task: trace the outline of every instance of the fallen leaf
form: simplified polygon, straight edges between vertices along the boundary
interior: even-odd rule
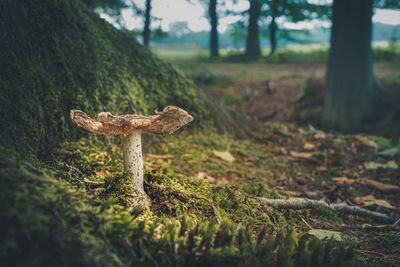
[[[378,152],[379,157],[380,156],[387,157],[393,157],[400,153],[399,149],[398,149],[394,147],[392,148],[391,148]]]
[[[236,172],[230,171],[228,171],[227,174],[227,178],[230,183],[240,180],[240,174]]]
[[[96,153],[93,153],[89,154],[89,157],[96,157],[97,154]]]
[[[222,178],[218,179],[217,183],[218,185],[223,184],[229,184],[229,182],[227,178],[225,177],[220,177]]]
[[[323,166],[318,166],[317,165],[316,170],[322,172],[326,172],[327,171],[327,167]]]
[[[353,135],[351,138],[353,139],[351,140],[358,141],[360,143],[361,143],[366,146],[374,148],[378,147],[378,145],[373,141],[361,136],[357,135]]]
[[[365,168],[368,170],[376,170],[380,168],[387,169],[385,168],[396,169],[398,168],[398,165],[393,161],[389,161],[385,163],[383,163],[369,162],[364,164]]]
[[[370,206],[375,205],[383,207],[390,209],[394,209],[393,210],[397,209],[397,208],[393,206],[388,202],[386,200],[380,199],[375,199],[377,200],[373,200],[367,201],[365,202],[365,206]]]
[[[276,123],[275,126],[275,128],[285,130],[283,131],[288,131],[289,130],[288,127],[282,124]]]
[[[371,179],[363,178],[362,180],[361,178],[361,183],[365,185],[369,185],[380,190],[384,192],[388,192],[399,191],[400,189],[400,187],[395,185],[387,184],[376,181]]]
[[[364,201],[368,201],[375,200],[375,198],[371,193],[370,195],[355,197],[353,200],[354,203],[360,205],[362,205],[366,202]]]
[[[156,159],[169,159],[174,158],[174,156],[170,154],[161,155],[151,154],[147,154],[145,155],[149,158]]]
[[[104,162],[103,161],[99,161],[98,160],[97,165],[104,166]]]
[[[331,239],[331,238],[336,241],[343,241],[342,237],[340,232],[327,230],[319,229],[313,229],[308,231],[309,234],[314,236],[321,240],[324,239]]]
[[[149,165],[148,163],[149,167],[154,169],[158,167],[159,166],[153,163],[149,163]]]
[[[276,147],[272,149],[271,148],[270,152],[276,154],[281,154],[286,155],[287,153],[287,152],[286,148],[282,147]]]
[[[307,131],[302,128],[298,128],[298,132],[303,135],[307,134]]]
[[[354,179],[350,179],[346,177],[333,177],[332,179],[334,182],[335,180],[337,184],[352,184],[356,182],[356,180]]]
[[[213,177],[208,175],[206,172],[202,171],[197,174],[197,178],[202,179],[207,182],[212,183],[216,183],[216,179]]]
[[[322,131],[318,131],[314,136],[315,139],[326,139],[327,137],[327,135]]]
[[[305,150],[311,150],[315,148],[315,145],[311,143],[305,143],[303,147]]]
[[[232,154],[228,151],[221,151],[213,150],[213,152],[214,156],[215,156],[229,162],[233,162],[235,159]]]
[[[95,171],[95,174],[98,176],[103,176],[106,174],[103,172],[99,171]]]
[[[302,152],[298,152],[292,151],[291,150],[290,155],[297,158],[310,158],[312,157],[312,153]]]

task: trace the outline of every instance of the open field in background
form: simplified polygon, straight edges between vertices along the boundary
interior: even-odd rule
[[[308,61],[302,57],[303,54],[307,55],[311,58],[309,61],[313,60],[316,61],[325,61],[328,54],[329,44],[321,44],[315,43],[313,44],[293,44],[282,47],[279,47],[275,55],[264,60],[271,62],[279,62],[279,60],[293,62]],[[200,59],[207,59],[209,55],[209,51],[193,43],[192,44],[156,45],[151,48],[152,51],[160,57],[167,60],[187,60],[195,58]],[[381,60],[383,55],[382,54],[383,52],[387,56],[394,54],[400,55],[400,41],[378,41],[373,43],[373,47],[376,55]],[[244,47],[240,48],[224,48],[219,50],[222,57],[236,56],[244,53],[245,49]],[[263,56],[267,57],[271,50],[267,47],[261,50]],[[382,58],[387,60],[390,58]],[[297,58],[302,60],[295,59]]]
[[[309,124],[315,120],[322,107],[326,68],[326,62],[328,55],[328,46],[319,44],[311,45],[292,45],[278,50],[276,54],[271,57],[264,57],[255,62],[247,62],[239,55],[244,51],[222,51],[221,59],[213,60],[208,59],[208,52],[193,46],[160,48],[153,51],[175,66],[188,77],[198,86],[202,88],[211,96],[230,105],[243,110],[249,114],[262,120],[295,122],[301,124]],[[390,88],[398,91],[400,87],[400,42],[377,42],[373,44],[374,54],[374,70],[377,81]],[[311,94],[314,99],[299,103],[304,97]],[[269,52],[264,50],[265,55]]]

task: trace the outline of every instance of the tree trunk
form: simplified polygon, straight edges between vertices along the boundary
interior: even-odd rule
[[[329,55],[326,90],[322,115],[322,127],[326,129],[333,129],[345,132],[353,132],[358,130],[363,120],[374,114],[376,110],[378,97],[373,72],[371,42],[373,0],[335,0],[333,6],[333,12],[331,36],[331,46]]]
[[[250,0],[249,19],[248,32],[247,41],[246,52],[246,56],[250,59],[255,59],[259,57],[260,55],[259,36],[258,19],[260,12],[260,7],[259,0]]]
[[[271,4],[271,22],[269,27],[270,43],[270,55],[272,55],[275,53],[277,45],[276,33],[277,31],[276,19],[277,11],[277,0],[273,0]]]
[[[217,28],[218,24],[217,11],[216,13],[217,0],[210,0],[209,10],[209,14],[211,22],[211,31],[210,42],[211,58],[215,58],[219,56],[218,45],[218,32]]]
[[[151,10],[151,0],[146,0],[145,19],[143,34],[143,45],[146,47],[150,46],[149,45],[150,34],[150,30],[151,14],[150,16]]]

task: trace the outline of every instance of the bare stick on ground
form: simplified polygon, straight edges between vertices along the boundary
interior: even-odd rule
[[[319,200],[304,199],[299,201],[294,200],[276,199],[269,199],[261,197],[257,198],[267,205],[277,209],[302,209],[323,207],[339,213],[356,215],[364,217],[369,217],[378,222],[387,223],[394,223],[394,219],[387,215],[379,212],[376,212],[354,206],[351,206],[343,203],[341,204],[329,204],[323,201]]]

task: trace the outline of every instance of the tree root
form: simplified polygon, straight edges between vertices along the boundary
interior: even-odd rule
[[[355,206],[351,206],[343,203],[341,204],[329,204],[323,201],[319,200],[304,199],[300,201],[293,200],[275,199],[269,199],[262,197],[257,198],[267,205],[277,209],[302,209],[323,207],[339,213],[356,215],[364,217],[369,217],[377,222],[386,223],[393,223],[396,221],[388,215],[378,212],[372,211]]]

